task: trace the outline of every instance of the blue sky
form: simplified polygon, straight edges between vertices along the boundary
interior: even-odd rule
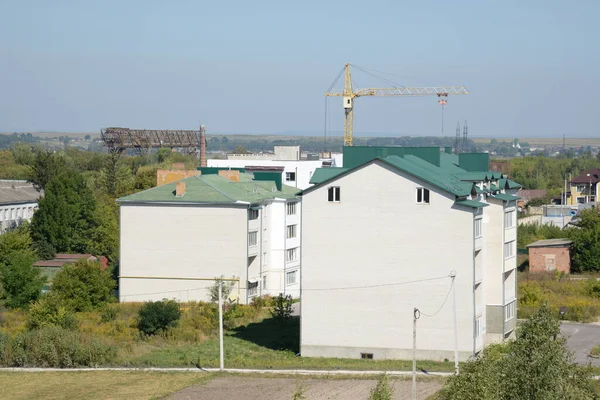
[[[325,103],[323,95],[345,62],[386,73],[385,77],[402,85],[466,85],[472,95],[450,97],[445,110],[445,133],[453,136],[457,121],[468,121],[471,136],[507,137],[546,136],[594,137],[600,136],[599,87],[600,2],[596,0],[414,1],[280,1],[185,1],[119,0],[89,1],[0,0],[0,131],[53,131],[96,132],[107,126],[165,129],[193,129],[203,122],[209,133],[242,133],[323,132]],[[441,113],[435,97],[415,98],[359,98],[355,105],[355,132],[421,136],[441,134]],[[330,130],[340,132],[344,124],[340,98],[329,99]],[[352,75],[358,87],[382,85],[357,69]]]

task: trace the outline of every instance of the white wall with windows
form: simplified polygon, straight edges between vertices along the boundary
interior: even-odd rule
[[[22,203],[20,204],[4,204],[0,205],[0,234],[4,233],[6,230],[14,228],[20,225],[24,222],[30,222],[35,211],[38,207],[38,203]]]

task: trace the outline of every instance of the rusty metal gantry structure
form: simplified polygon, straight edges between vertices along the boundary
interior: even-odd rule
[[[202,144],[202,139],[206,140],[205,137],[205,128],[202,124],[199,130],[141,130],[117,127],[112,127],[101,129],[101,138],[110,153],[121,153],[128,149],[134,149],[140,152],[149,151],[153,148],[187,148],[189,154],[199,154]]]

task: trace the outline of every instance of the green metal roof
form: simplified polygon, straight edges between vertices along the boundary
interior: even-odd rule
[[[474,185],[471,183],[461,181],[453,176],[443,172],[443,169],[434,166],[430,167],[424,167],[418,163],[414,162],[416,160],[403,158],[396,156],[390,156],[380,159],[387,164],[416,177],[456,196],[465,196],[470,195]],[[433,171],[434,167],[438,171]]]
[[[222,176],[213,174],[190,177],[182,180],[186,185],[185,195],[181,197],[175,197],[175,190],[176,182],[167,184],[117,199],[118,203],[188,203],[211,204],[216,203],[223,204],[240,202],[261,203],[268,199],[277,198],[291,199],[297,196],[298,188],[283,185],[281,191],[277,190],[275,182],[267,181],[253,181],[251,175],[245,174],[240,174],[240,182],[234,182]]]
[[[523,186],[516,182],[506,178],[504,178],[499,180],[499,185],[502,189],[506,189],[506,188],[510,189],[514,189],[523,188],[521,187]]]
[[[493,184],[490,184],[490,190],[493,191],[499,191],[500,189],[499,187]]]
[[[521,197],[512,195],[497,193],[499,194],[495,194],[491,197],[494,198],[499,199],[505,201],[514,201],[520,199],[520,198]]]
[[[348,168],[328,167],[324,168],[317,168],[310,179],[309,183],[314,184],[318,184],[322,182],[330,179],[348,170]]]
[[[459,200],[461,201],[456,201],[455,204],[468,207],[477,208],[485,207],[489,205],[489,204],[477,201],[471,200]]]

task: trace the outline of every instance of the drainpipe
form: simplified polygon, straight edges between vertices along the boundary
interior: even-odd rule
[[[502,201],[502,230],[503,228],[502,235],[503,239],[502,242],[503,246],[502,251],[502,308],[502,340],[504,343],[505,337],[505,329],[506,325],[505,312],[505,302],[506,298],[505,293],[505,285],[506,287],[505,278],[505,262],[506,258],[505,249],[505,239],[506,241],[505,235],[506,231],[505,220],[506,207],[505,206],[505,201]],[[516,242],[515,245],[516,248]]]
[[[472,236],[473,236],[472,240],[473,246],[472,245],[473,252],[472,250],[473,262],[473,284],[472,286],[475,290],[476,274],[476,248],[475,244],[476,240],[475,235],[475,226],[476,216],[477,212],[474,212],[472,219]],[[476,320],[477,316],[476,301],[476,292],[474,289],[472,294],[473,302],[473,358],[476,353]],[[481,230],[483,231],[483,219],[482,222],[482,226]],[[482,210],[480,207],[476,210]]]
[[[263,228],[263,213],[266,207],[266,203],[260,210],[260,217],[259,230],[260,234],[259,259],[259,264],[260,262],[259,268],[260,274],[259,272],[260,280],[259,284],[260,290],[260,296],[263,296],[263,284],[264,280],[263,275],[263,240],[264,242],[263,233],[264,233]]]

